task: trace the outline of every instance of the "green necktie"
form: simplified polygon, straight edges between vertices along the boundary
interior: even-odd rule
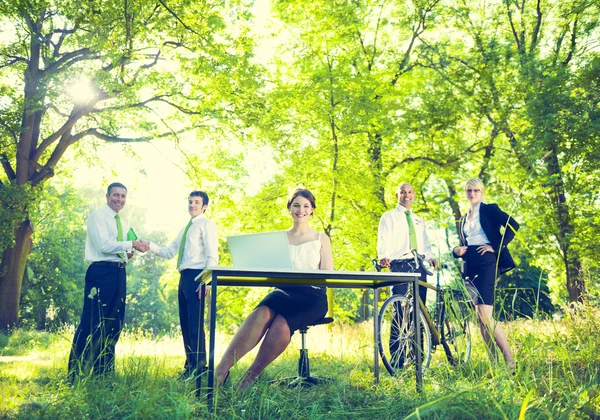
[[[117,241],[121,242],[124,240],[123,235],[123,231],[120,219],[120,215],[116,213],[115,217],[117,225]],[[120,257],[125,260],[125,256],[124,253],[118,253],[119,257]]]
[[[416,233],[412,219],[411,214],[409,210],[408,209],[405,213],[409,230],[409,245],[411,250],[413,249],[417,250],[417,240]]]
[[[182,236],[179,248],[177,266],[178,270],[180,266],[183,258],[183,255],[185,247],[186,237],[189,229],[193,222],[190,220],[186,227]]]

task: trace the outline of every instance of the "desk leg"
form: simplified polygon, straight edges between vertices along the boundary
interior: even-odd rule
[[[211,289],[211,293],[210,324],[209,328],[210,334],[209,350],[208,373],[207,400],[209,412],[213,412],[214,372],[214,361],[216,334],[216,308],[217,286],[217,277],[215,273],[212,274]]]
[[[204,329],[205,313],[205,304],[206,300],[205,295],[206,285],[202,284],[200,292],[201,298],[200,296],[199,319],[199,324],[198,329]],[[196,397],[199,398],[200,396],[202,384],[202,375],[198,375],[196,378]],[[204,360],[206,360],[206,344],[204,341],[200,350],[200,354],[204,354]],[[200,331],[198,331],[198,337],[200,337]]]
[[[419,313],[420,309],[419,302],[419,278],[415,276],[413,283],[413,322],[416,327],[414,331],[416,347],[416,370],[416,388],[419,393],[422,389],[422,353],[421,332],[419,320]]]
[[[379,289],[374,287],[373,309],[374,331],[374,369],[375,383],[377,384],[379,380],[379,358],[378,347],[379,325],[379,314],[378,307]]]

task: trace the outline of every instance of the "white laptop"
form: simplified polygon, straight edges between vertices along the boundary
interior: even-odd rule
[[[293,265],[291,259],[287,233],[284,231],[228,236],[228,244],[234,268],[292,269]]]

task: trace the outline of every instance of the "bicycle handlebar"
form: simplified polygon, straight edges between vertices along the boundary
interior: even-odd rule
[[[414,249],[412,249],[411,252],[414,256],[415,262],[419,268],[423,269],[427,275],[433,275],[433,272],[428,269],[424,264],[425,256],[420,254]]]
[[[411,252],[413,254],[415,262],[416,267],[417,271],[420,268],[424,270],[427,275],[433,275],[433,272],[428,269],[424,264],[425,256],[420,254],[414,249],[412,249]],[[383,267],[380,265],[378,260],[374,258],[372,260],[373,265],[377,272],[380,272]]]

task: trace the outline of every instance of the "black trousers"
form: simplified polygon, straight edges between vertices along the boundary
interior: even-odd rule
[[[80,374],[90,374],[99,375],[114,370],[114,363],[115,347],[120,335],[124,320],[126,301],[126,271],[124,266],[120,268],[115,264],[99,262],[91,264],[87,270],[85,280],[83,309],[78,327],[75,332],[74,338],[69,360],[69,377],[73,379]]]
[[[394,272],[415,273],[420,273],[420,280],[427,283],[427,274],[423,269],[415,270],[415,266],[414,262],[410,261],[398,260],[393,260],[390,266],[390,271]],[[405,295],[409,287],[413,286],[406,283],[392,287],[392,294],[398,294]],[[426,302],[427,288],[425,287],[419,287],[419,295],[421,299],[424,303]]]
[[[399,304],[395,304],[395,316],[398,318],[398,322],[392,323],[390,335],[390,342],[389,344],[392,357],[391,363],[396,368],[401,368],[404,363],[404,351],[400,354],[397,352],[400,350],[399,333],[399,321],[402,319],[403,313],[402,309]],[[427,283],[427,274],[423,269],[415,270],[415,265],[413,261],[393,260],[390,266],[390,271],[395,272],[416,273],[420,273],[420,278],[418,279]],[[405,295],[409,287],[413,286],[406,283],[392,287],[392,294],[397,295],[395,294]],[[427,288],[425,287],[419,287],[419,296],[424,303],[426,302]]]
[[[200,324],[199,312],[200,310],[200,302],[196,290],[199,284],[194,279],[203,271],[199,269],[187,269],[181,271],[178,292],[179,311],[180,323],[186,356],[186,361],[184,367],[184,374],[189,375],[204,370],[206,363],[205,336],[203,328]]]

